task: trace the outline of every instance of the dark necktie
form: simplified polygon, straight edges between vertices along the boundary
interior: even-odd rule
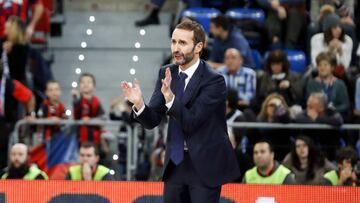
[[[183,160],[184,154],[184,137],[183,132],[181,126],[178,122],[173,122],[171,133],[170,145],[171,149],[170,158],[176,166],[177,165]],[[177,100],[181,100],[183,96],[184,92],[185,84],[185,80],[187,77],[186,73],[180,72],[179,77],[179,81],[174,93]]]

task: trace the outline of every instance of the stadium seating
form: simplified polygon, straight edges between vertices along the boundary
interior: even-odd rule
[[[214,8],[191,8],[184,10],[181,16],[184,17],[191,17],[195,18],[203,27],[204,29],[208,34],[210,31],[210,19],[220,14],[220,11]]]

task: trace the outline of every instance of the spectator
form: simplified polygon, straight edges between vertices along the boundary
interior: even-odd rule
[[[346,147],[338,150],[336,159],[338,166],[338,170],[333,170],[325,174],[324,177],[326,180],[328,185],[341,186],[357,186],[359,185],[359,181],[355,172],[354,171],[354,167],[357,161],[357,157],[356,153],[354,149],[350,147]]]
[[[289,113],[288,106],[284,98],[280,95],[276,93],[272,93],[267,97],[266,98],[262,104],[262,107],[257,119],[258,122],[272,122],[276,123],[277,122],[286,123],[290,122],[290,117]]]
[[[4,34],[5,24],[6,21],[9,17],[14,15],[20,17],[23,22],[28,24],[27,25],[26,30],[27,38],[30,39],[34,32],[35,28],[41,17],[44,11],[44,5],[42,1],[43,0],[24,0],[20,1],[2,1],[0,4],[0,8],[2,12],[2,15],[0,15],[0,34],[1,38]]]
[[[77,90],[73,89],[72,93],[74,97],[73,106],[74,110],[73,111],[74,119],[78,120],[87,121],[98,118],[102,118],[104,115],[104,111],[98,97],[94,95],[96,83],[95,78],[92,74],[88,73],[81,73],[79,80],[79,85],[80,95],[78,95]],[[94,126],[80,126],[79,130],[80,142],[81,143],[88,141],[94,142],[97,145],[99,145],[101,140],[100,133],[100,127]]]
[[[273,46],[279,48],[284,47],[288,49],[294,49],[298,43],[298,41],[301,36],[301,32],[305,24],[305,0],[289,1],[285,1],[273,0],[257,0],[258,4],[263,7],[267,10],[266,24],[271,36]]]
[[[295,121],[297,123],[311,123],[328,124],[334,126],[339,126],[343,124],[343,120],[340,114],[336,112],[333,108],[329,108],[327,105],[327,96],[322,93],[312,93],[308,99],[307,104],[307,108],[301,113],[296,116]],[[324,151],[327,155],[330,160],[333,160],[335,157],[335,149],[340,145],[339,140],[340,138],[338,130],[306,130],[302,132],[312,137],[318,145],[322,146]]]
[[[257,97],[259,101],[263,101],[268,95],[275,92],[283,96],[286,102],[291,106],[295,104],[299,104],[301,103],[303,87],[300,81],[299,77],[290,70],[290,64],[285,53],[280,50],[273,50],[269,55],[265,63],[265,72],[261,79],[260,86],[258,93],[258,97]]]
[[[256,166],[246,172],[242,183],[251,184],[295,184],[294,176],[289,169],[282,165],[278,163],[274,160],[274,151],[270,141],[260,140],[255,144],[254,148],[253,155],[255,165]]]
[[[330,52],[335,55],[338,62],[337,67],[335,64],[336,70],[335,70],[337,74],[341,75],[350,67],[351,57],[352,57],[353,41],[349,36],[345,34],[341,25],[340,24],[340,18],[336,14],[332,13],[326,15],[323,20],[323,24],[322,26],[324,32],[316,34],[311,38],[311,61],[314,68],[318,64],[316,59],[319,54],[323,52]]]
[[[345,23],[354,25],[353,16],[354,18],[354,5],[355,1],[353,0],[335,0],[337,1],[331,0],[320,0],[316,1],[311,1],[310,8],[310,12],[311,22],[315,22],[319,20],[321,21],[323,16],[321,15],[323,14],[322,10],[324,9],[329,10],[329,8],[325,8],[324,6],[333,8],[334,13],[336,9],[336,13],[340,15],[341,19],[341,21]]]
[[[11,147],[10,154],[10,164],[8,168],[4,174],[2,175],[1,179],[13,179],[34,180],[47,180],[48,178],[47,174],[46,173],[42,171],[34,165],[30,166],[28,164],[28,148],[25,144],[19,143],[17,143]]]
[[[28,59],[29,47],[29,43],[26,34],[25,25],[18,16],[10,16],[6,23],[5,30],[5,36],[1,40],[0,53],[6,52],[8,59],[9,68],[11,77],[23,83],[23,84],[27,84],[26,77],[26,68]]]
[[[295,121],[298,123],[318,123],[327,124],[335,126],[339,126],[343,124],[343,120],[340,114],[335,111],[330,107],[329,109],[328,105],[327,96],[323,93],[314,93],[309,96],[309,97],[307,101],[307,106],[306,110],[296,116]]]
[[[320,92],[326,94],[328,103],[326,106],[328,105],[335,108],[335,110],[341,114],[345,119],[349,113],[350,107],[350,103],[348,94],[346,86],[344,82],[333,75],[333,71],[336,65],[336,59],[333,54],[329,53],[322,52],[316,57],[316,61],[318,73],[318,76],[314,79],[309,80],[306,87],[306,99],[313,93]]]
[[[66,118],[65,110],[65,106],[64,105],[59,99],[59,98],[61,94],[60,84],[56,81],[52,80],[49,81],[48,81],[46,85],[46,89],[45,93],[47,97],[42,103],[38,111],[38,117],[41,118],[58,121]],[[49,127],[45,127],[45,129],[44,136],[45,140],[50,140],[51,136],[55,134],[55,133],[59,131],[59,127],[57,126],[47,126]]]
[[[220,14],[219,16],[212,18],[210,24],[210,32],[215,37],[214,41],[210,55],[209,63],[212,67],[217,68],[224,65],[224,55],[225,51],[229,48],[233,48],[238,49],[244,59],[243,64],[248,67],[255,67],[254,61],[250,47],[247,41],[240,31],[232,26],[230,19]]]
[[[0,89],[4,90],[0,96],[0,114],[0,132],[2,132],[2,136],[0,136],[0,169],[4,168],[7,164],[8,152],[8,143],[10,134],[12,131],[17,120],[19,119],[18,102],[22,103],[27,112],[28,118],[32,118],[36,115],[34,111],[35,109],[35,99],[31,91],[19,82],[8,77],[8,72],[7,65],[0,59],[0,79],[1,77]]]
[[[233,48],[228,48],[225,53],[225,64],[226,66],[219,69],[219,72],[224,76],[227,88],[231,88],[237,91],[239,99],[237,103],[240,108],[243,109],[249,107],[251,101],[255,95],[256,91],[256,75],[255,71],[250,68],[243,66],[243,59],[240,53],[237,49]]]
[[[327,172],[335,169],[335,166],[327,159],[323,155],[315,145],[312,139],[306,136],[298,136],[295,140],[294,146],[289,154],[285,158],[282,164],[293,172],[295,176],[295,179],[298,184],[313,185],[320,185],[324,184],[324,180],[323,175]]]
[[[258,122],[273,123],[288,123],[291,121],[290,114],[288,106],[286,102],[282,96],[276,93],[271,93],[265,100],[262,105],[262,107],[257,119]],[[269,140],[274,144],[274,148],[277,160],[282,160],[289,151],[291,142],[290,138],[292,134],[291,130],[287,129],[261,129],[259,131],[260,139],[265,139]]]
[[[99,155],[99,151],[96,145],[90,142],[83,142],[80,147],[79,152],[79,164],[74,166],[71,166],[66,176],[67,181],[68,180],[94,180],[98,181],[105,180],[113,180],[113,176],[110,173],[110,169],[109,169],[102,165],[98,164],[100,158]]]

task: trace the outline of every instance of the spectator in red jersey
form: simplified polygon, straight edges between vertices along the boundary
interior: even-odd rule
[[[4,168],[7,164],[8,150],[8,140],[16,122],[19,118],[18,106],[18,102],[22,103],[26,109],[27,115],[31,118],[36,115],[34,111],[35,107],[35,99],[31,91],[22,84],[16,80],[11,79],[7,74],[8,70],[4,70],[4,65],[2,60],[0,60],[0,116],[0,130],[1,134],[0,139],[0,169]]]
[[[23,22],[27,25],[26,30],[27,36],[29,40],[34,33],[35,27],[40,19],[44,11],[44,6],[42,0],[23,0],[19,1],[7,0],[3,0],[0,4],[0,37],[4,37],[5,24],[6,20],[11,16],[16,16],[20,17]]]
[[[98,118],[102,118],[105,114],[102,106],[98,97],[94,95],[96,83],[95,78],[92,74],[88,73],[84,73],[80,75],[79,82],[79,89],[80,93],[78,94],[75,88],[72,93],[74,97],[73,106],[73,113],[74,119],[79,120],[88,121],[92,119]],[[99,146],[100,140],[100,135],[101,131],[99,126],[80,126],[79,132],[80,138],[80,143],[87,141],[93,142]]]
[[[59,98],[61,94],[61,90],[60,86],[58,82],[53,80],[51,80],[47,82],[46,89],[45,93],[47,97],[42,103],[39,109],[38,113],[38,117],[41,118],[45,118],[51,120],[57,120],[65,119],[66,117],[64,104],[59,100]],[[47,127],[45,128],[44,137],[46,140],[49,140],[53,134],[59,131],[59,127],[57,126],[50,126],[52,127]]]

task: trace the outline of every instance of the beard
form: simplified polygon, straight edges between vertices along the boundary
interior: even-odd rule
[[[28,173],[29,169],[28,165],[24,163],[25,164],[21,164],[19,167],[15,167],[12,163],[10,166],[8,171],[8,175],[7,179],[21,179]]]
[[[195,55],[194,53],[195,45],[192,50],[190,51],[192,52],[185,53],[185,54],[181,52],[177,51],[172,53],[173,61],[174,64],[179,65],[183,65],[187,64],[192,61]],[[175,54],[177,56],[181,56],[183,59],[181,61],[177,61],[175,58]]]

